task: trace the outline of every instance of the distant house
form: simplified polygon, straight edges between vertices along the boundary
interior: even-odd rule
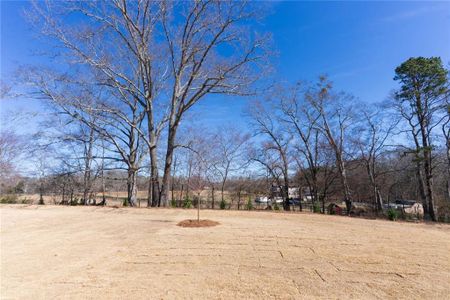
[[[288,197],[292,199],[296,199],[300,198],[300,188],[298,187],[289,187],[288,190]]]
[[[283,197],[284,195],[283,191],[284,187],[282,186],[272,185],[270,190],[271,192],[271,198],[276,198]],[[288,198],[293,199],[299,199],[300,197],[300,188],[298,187],[289,187],[288,190]]]
[[[392,203],[387,203],[383,205],[384,209],[393,209],[400,210],[405,213],[411,215],[421,218],[423,217],[424,213],[423,205],[414,200],[397,200]]]

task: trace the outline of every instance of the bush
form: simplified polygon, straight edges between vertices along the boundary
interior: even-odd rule
[[[177,203],[175,199],[171,199],[171,200],[170,204],[172,208],[175,208],[177,205]]]
[[[16,204],[17,202],[17,196],[13,194],[14,195],[5,195],[0,198],[0,203],[5,204]]]
[[[25,204],[32,204],[32,200],[31,199],[27,199],[26,197],[20,201],[22,202],[20,203]]]
[[[220,209],[222,209],[222,210],[226,208],[226,204],[225,200],[222,199],[220,203]]]
[[[389,208],[387,212],[388,219],[394,221],[396,221],[398,219],[399,213],[398,211],[392,208]]]
[[[70,201],[70,205],[73,206],[77,206],[78,204],[78,198],[76,197],[74,198]],[[127,205],[126,198],[124,201],[124,206],[125,206]]]
[[[450,223],[450,216],[446,215],[440,215],[442,216],[438,216],[438,221],[441,222],[446,223]]]
[[[321,213],[321,209],[320,204],[317,200],[315,203],[314,201],[313,208],[313,212],[316,213]]]
[[[252,210],[254,207],[252,202],[251,199],[248,199],[248,201],[246,205],[246,209],[248,210]]]
[[[187,209],[192,207],[192,201],[188,198],[190,197],[186,197],[183,202],[183,208],[186,208]]]
[[[273,208],[273,209],[278,211],[279,209],[280,211],[280,208],[277,202],[275,202]]]
[[[414,218],[415,217],[411,214],[406,213],[402,214],[402,218],[403,216],[404,220],[408,221],[412,221]]]

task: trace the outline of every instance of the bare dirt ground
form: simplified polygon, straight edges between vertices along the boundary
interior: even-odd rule
[[[374,299],[397,298],[450,299],[450,226],[437,224],[417,224],[294,213],[290,214],[270,212],[202,211],[201,217],[220,222],[219,226],[200,228],[185,228],[175,225],[182,220],[196,217],[196,210],[164,209],[140,209],[126,208],[1,205],[1,299],[170,299],[177,298],[200,299],[221,298],[225,299],[248,298],[260,299],[271,298],[290,299],[308,298]]]

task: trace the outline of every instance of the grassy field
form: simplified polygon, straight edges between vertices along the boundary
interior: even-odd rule
[[[272,298],[277,299],[313,298],[398,299],[424,298],[429,299],[448,299],[450,294],[450,226],[438,224],[417,224],[300,213],[263,212],[204,210],[201,217],[220,222],[219,226],[204,228],[184,228],[176,226],[179,221],[196,216],[196,210],[93,207],[77,207],[22,205],[1,205],[1,299],[170,299],[177,298],[200,299]]]

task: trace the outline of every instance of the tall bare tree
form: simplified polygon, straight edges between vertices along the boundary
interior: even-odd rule
[[[157,205],[159,193],[158,165],[157,160],[157,143],[165,122],[164,109],[155,108],[155,100],[161,88],[161,82],[165,79],[164,72],[165,65],[162,52],[156,49],[161,46],[154,43],[154,28],[160,19],[161,3],[149,1],[129,1],[116,0],[112,1],[98,1],[66,2],[48,1],[44,3],[34,1],[34,10],[30,15],[33,24],[38,25],[42,33],[57,43],[58,49],[62,48],[63,56],[71,65],[79,65],[86,71],[95,74],[97,84],[108,88],[112,93],[130,103],[130,108],[140,115],[136,123],[147,122],[147,131],[140,126],[131,129],[139,134],[139,139],[147,145],[150,160],[149,205]],[[69,24],[62,20],[69,16],[75,16],[79,20],[77,24]],[[116,118],[122,118],[119,114],[115,112]]]
[[[96,85],[90,82],[95,80],[82,80],[81,76],[75,80],[72,76],[56,74],[48,70],[42,68],[38,70],[32,69],[25,76],[27,82],[31,87],[31,92],[38,98],[45,101],[53,106],[53,110],[68,117],[71,121],[78,122],[89,132],[83,137],[87,139],[84,144],[88,147],[83,150],[85,163],[90,164],[93,158],[92,143],[95,135],[106,141],[107,156],[103,157],[116,162],[116,168],[121,169],[125,168],[128,174],[127,183],[127,203],[133,207],[137,202],[137,175],[144,157],[144,153],[142,148],[140,131],[145,114],[140,109],[135,98],[130,98],[102,88],[98,89]],[[88,164],[85,175],[90,177],[90,168]]]
[[[321,154],[320,144],[322,135],[316,127],[319,119],[319,114],[313,110],[310,109],[308,104],[304,100],[302,93],[304,93],[304,87],[300,82],[293,87],[284,92],[280,93],[281,97],[279,107],[281,114],[280,119],[288,132],[295,136],[297,142],[293,143],[293,148],[297,155],[293,155],[296,163],[308,185],[310,194],[312,198],[313,206],[319,199],[320,192],[319,189],[319,176],[321,160]]]
[[[113,1],[81,2],[59,2],[35,3],[34,23],[41,24],[42,32],[62,45],[69,60],[96,74],[98,83],[111,89],[125,99],[133,99],[145,113],[146,131],[136,128],[143,142],[147,143],[150,159],[149,205],[157,205],[162,197],[162,204],[166,205],[170,179],[170,174],[178,127],[183,116],[191,107],[206,95],[211,93],[234,94],[245,94],[249,85],[254,82],[256,63],[265,57],[263,49],[265,44],[266,37],[260,38],[251,33],[243,23],[257,15],[245,2],[224,1],[164,2],[115,0]],[[157,152],[159,138],[167,121],[168,127],[163,182],[159,183]],[[61,21],[69,15],[83,16],[75,31],[73,25]],[[227,48],[227,55],[222,53]]]
[[[325,77],[321,76],[317,84],[308,91],[305,96],[308,102],[318,115],[317,129],[325,136],[330,146],[334,152],[336,161],[336,165],[343,190],[344,199],[346,204],[347,213],[350,214],[352,203],[352,197],[347,175],[346,159],[347,157],[346,148],[348,141],[347,134],[353,118],[351,106],[354,97],[344,93],[337,93],[333,91],[331,82]]]
[[[274,110],[269,110],[261,102],[254,102],[249,111],[249,115],[252,120],[256,133],[264,137],[265,139],[262,143],[261,150],[258,155],[253,155],[252,159],[258,162],[264,166],[278,183],[278,187],[282,187],[283,198],[283,206],[285,210],[290,210],[289,201],[289,196],[288,192],[289,188],[289,176],[291,159],[290,156],[290,143],[291,139],[290,134],[283,130],[278,122],[279,120]],[[282,185],[278,180],[282,177]]]
[[[386,113],[383,113],[383,107],[379,108],[372,106],[368,108],[359,110],[358,113],[360,114],[361,120],[355,128],[354,134],[352,140],[352,144],[358,149],[357,158],[361,159],[366,169],[370,184],[372,188],[377,211],[382,211],[383,207],[383,199],[378,178],[381,174],[379,167],[379,158],[384,155],[387,149],[389,140],[392,137],[394,129],[398,123],[394,118],[392,121],[392,116]]]
[[[197,1],[193,2],[174,3],[173,8],[182,12],[180,17],[174,17],[168,3],[164,3],[164,8],[162,12],[162,25],[168,49],[170,77],[169,118],[163,181],[161,195],[163,202],[167,201],[167,193],[171,167],[177,131],[184,114],[200,100],[209,94],[248,94],[248,88],[257,78],[256,74],[257,64],[265,58],[265,53],[266,36],[258,37],[251,33],[242,23],[256,17],[255,11],[246,2],[222,1]],[[226,56],[222,55],[220,50],[225,47],[229,48],[231,54]]]

